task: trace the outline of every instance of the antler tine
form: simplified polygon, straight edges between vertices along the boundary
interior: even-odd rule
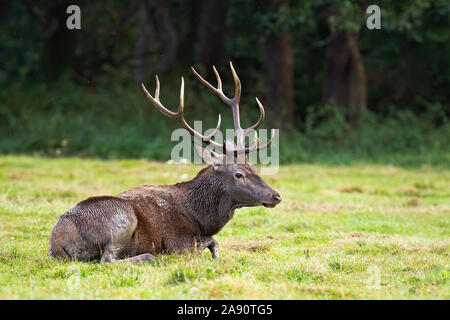
[[[220,148],[224,146],[212,140],[211,140],[216,134],[220,128],[221,120],[221,116],[219,113],[218,122],[216,128],[210,135],[204,136],[199,133],[190,127],[187,123],[184,118],[184,81],[183,77],[181,78],[180,99],[179,107],[177,112],[173,112],[164,107],[160,102],[159,98],[160,86],[159,80],[156,75],[156,84],[155,97],[152,97],[148,91],[143,83],[141,83],[142,88],[145,93],[150,101],[160,112],[169,117],[175,119],[192,135],[200,139],[204,142]]]
[[[192,67],[191,68],[195,76],[206,86],[213,92],[225,103],[231,107],[233,111],[233,115],[235,130],[240,130],[239,108],[240,94],[241,90],[240,81],[236,74],[236,73],[230,61],[230,65],[232,70],[233,76],[235,83],[235,96],[232,98],[227,97],[224,93],[222,89],[222,82],[217,69],[213,65],[213,70],[215,74],[218,84],[217,88],[213,86],[208,82]]]
[[[155,95],[155,99],[159,101],[160,86],[160,82],[158,77],[159,76],[155,75],[156,79],[156,84]]]
[[[223,92],[222,89],[222,82],[219,74],[217,70],[213,64],[213,70],[215,74],[218,84],[218,88],[217,88],[218,90]]]
[[[185,129],[189,131],[190,133],[196,137],[201,139],[208,144],[212,144],[219,147],[222,147],[222,145],[218,143],[211,140],[215,135],[218,131],[220,128],[221,120],[221,116],[219,113],[218,121],[217,125],[215,129],[210,135],[206,136],[204,136],[199,133],[190,127],[187,123],[184,118],[184,80],[182,76],[182,80],[180,92],[180,103],[179,108],[177,113],[178,115],[177,119]]]
[[[192,66],[191,68],[195,76],[207,87],[214,93],[224,102],[229,105],[232,101],[223,93],[222,88],[222,83],[219,75],[215,67],[213,67],[218,83],[218,89],[213,86],[208,82],[199,74],[197,72]]]
[[[171,118],[177,118],[177,113],[171,111],[165,108],[160,102],[159,97],[160,85],[158,77],[156,75],[156,81],[157,83],[155,93],[155,97],[152,97],[150,93],[147,90],[144,84],[142,83],[141,82],[141,86],[148,98],[153,104],[157,109],[165,115]]]
[[[271,139],[263,145],[262,146],[258,146],[256,150],[256,151],[260,151],[265,149],[271,145],[275,137],[275,129],[272,129],[271,132]]]
[[[260,117],[258,121],[252,126],[244,130],[245,133],[247,133],[253,130],[255,130],[260,127],[265,118],[265,113],[264,108],[260,102],[258,98],[256,98],[257,103],[260,111]]]
[[[271,132],[271,139],[263,145],[258,145],[258,140],[256,137],[254,144],[250,147],[243,148],[234,150],[230,150],[229,152],[234,152],[235,155],[239,154],[243,154],[245,153],[246,155],[252,152],[264,150],[265,149],[271,145],[275,137],[275,129],[272,129]]]
[[[240,80],[237,75],[233,66],[232,62],[230,60],[230,66],[232,73],[235,85],[235,95],[233,99],[235,104],[238,105],[240,101],[241,91],[241,84]]]

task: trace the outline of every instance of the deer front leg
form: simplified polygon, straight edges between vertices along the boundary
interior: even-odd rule
[[[149,253],[145,253],[135,256],[129,257],[124,259],[120,259],[117,257],[119,249],[127,245],[130,240],[130,236],[126,236],[127,235],[126,230],[118,230],[120,231],[115,233],[111,231],[111,240],[104,246],[102,254],[101,261],[107,263],[119,263],[124,262],[137,263],[146,262],[148,261],[153,263],[157,261],[156,257]],[[118,243],[114,244],[113,241],[114,238],[119,239]],[[128,231],[128,235],[131,233]],[[122,234],[125,233],[125,236]]]
[[[146,262],[155,263],[157,260],[155,256],[149,253],[146,253],[142,254],[125,259],[119,261],[127,261],[131,263],[137,263]]]
[[[212,237],[207,237],[202,239],[202,244],[201,248],[202,250],[206,248],[208,248],[209,249],[211,253],[213,258],[215,259],[219,258],[219,248],[217,240]]]
[[[213,238],[212,237],[213,241],[212,244],[209,246],[208,247],[214,259],[218,259],[219,257],[219,249],[218,242]]]
[[[194,245],[196,250],[203,250],[207,248],[209,249],[211,253],[213,258],[218,258],[219,256],[218,244],[217,240],[210,236],[206,237],[201,236],[201,237],[196,240],[194,240],[195,244]]]
[[[149,253],[146,253],[131,257],[130,257],[123,259],[117,259],[116,256],[114,248],[111,244],[107,244],[104,249],[101,260],[106,263],[120,263],[124,262],[137,263],[148,262],[155,263],[157,260],[155,256]]]

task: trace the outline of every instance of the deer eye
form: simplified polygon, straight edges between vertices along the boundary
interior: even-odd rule
[[[243,174],[241,172],[237,172],[234,174],[235,178],[239,179],[243,177]]]

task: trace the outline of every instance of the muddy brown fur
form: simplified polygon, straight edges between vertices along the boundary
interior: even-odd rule
[[[246,206],[264,206],[273,207],[281,201],[280,195],[265,183],[258,175],[255,167],[247,162],[243,164],[231,164],[211,165],[201,170],[193,180],[168,186],[155,186],[145,185],[125,191],[115,196],[102,196],[89,198],[79,203],[62,215],[51,233],[49,249],[50,255],[67,259],[84,261],[99,260],[106,262],[126,260],[132,262],[155,260],[155,254],[166,253],[181,253],[187,250],[208,248],[216,259],[219,254],[217,241],[213,238],[233,216],[236,209]],[[237,171],[241,174],[240,178],[236,177]]]

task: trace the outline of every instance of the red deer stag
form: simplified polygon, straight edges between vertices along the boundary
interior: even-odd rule
[[[256,140],[253,146],[245,147],[245,134],[258,128],[264,119],[264,108],[257,99],[261,115],[257,123],[248,129],[241,129],[239,115],[239,104],[241,89],[240,81],[230,62],[235,85],[235,97],[229,98],[223,93],[221,79],[216,69],[214,69],[218,84],[216,89],[192,69],[196,77],[232,108],[237,139],[236,144],[226,139],[223,145],[212,139],[220,127],[220,117],[215,131],[210,135],[204,136],[191,128],[184,119],[184,83],[182,78],[179,108],[177,112],[170,111],[163,106],[159,99],[160,84],[158,78],[154,97],[148,92],[142,83],[142,88],[152,104],[165,115],[178,121],[190,134],[206,143],[222,148],[224,152],[220,154],[193,143],[197,151],[209,166],[201,170],[193,180],[168,186],[155,186],[145,185],[125,191],[115,196],[104,196],[92,197],[79,203],[62,215],[51,233],[49,251],[51,256],[80,261],[99,260],[104,262],[123,261],[138,262],[155,260],[155,253],[179,253],[185,250],[209,248],[214,259],[218,257],[218,242],[213,238],[233,216],[236,209],[243,207],[259,206],[274,207],[281,201],[280,195],[264,182],[253,165],[247,161],[246,155],[250,152],[257,151],[268,147],[274,138],[261,147]],[[231,157],[243,156],[243,161],[229,161]]]

